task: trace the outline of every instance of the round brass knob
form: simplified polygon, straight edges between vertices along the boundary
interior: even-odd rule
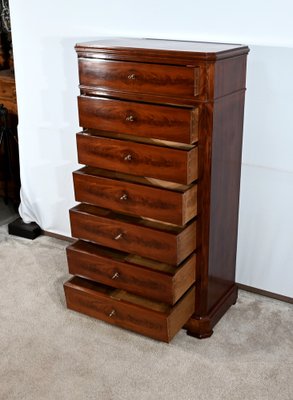
[[[120,198],[121,201],[126,201],[128,198],[127,194],[123,194]]]

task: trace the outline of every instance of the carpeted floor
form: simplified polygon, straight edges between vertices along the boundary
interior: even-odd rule
[[[293,400],[293,306],[288,304],[240,291],[239,301],[218,324],[212,337],[201,341],[190,337],[182,330],[169,345],[154,341],[95,320],[66,309],[64,299],[62,284],[68,277],[65,255],[66,242],[43,236],[34,241],[8,236],[5,227],[0,227],[0,266],[1,270],[0,295],[0,400],[7,400],[194,400]]]

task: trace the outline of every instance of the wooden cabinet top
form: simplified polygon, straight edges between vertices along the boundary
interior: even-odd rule
[[[95,41],[83,43],[79,43],[75,46],[77,53],[82,53],[86,52],[93,53],[104,53],[106,58],[111,58],[111,54],[115,53],[124,56],[131,52],[133,54],[147,56],[155,56],[181,58],[180,57],[194,59],[192,58],[207,60],[216,60],[224,58],[231,57],[242,54],[247,54],[249,50],[248,46],[237,44],[187,41],[175,40],[151,39],[107,38]]]

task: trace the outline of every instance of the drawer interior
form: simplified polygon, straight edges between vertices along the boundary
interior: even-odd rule
[[[85,133],[90,134],[96,136],[106,137],[115,139],[119,139],[132,142],[148,144],[158,146],[165,148],[171,148],[188,151],[192,149],[197,146],[197,142],[190,144],[164,140],[152,138],[145,137],[141,137],[134,135],[122,134],[109,131],[104,131],[93,129],[86,129],[79,133]]]
[[[144,218],[139,218],[122,214],[118,214],[111,210],[105,209],[87,204],[80,203],[69,211],[87,214],[99,217],[103,217],[107,218],[111,220],[123,222],[130,223],[137,226],[141,226],[150,228],[154,230],[173,233],[175,235],[181,233],[186,227],[182,227],[175,225],[163,222],[156,221]],[[187,226],[191,224],[190,222]]]
[[[103,177],[111,179],[116,179],[120,181],[127,182],[144,185],[152,187],[156,187],[161,188],[166,190],[175,191],[180,193],[184,193],[194,185],[186,185],[174,182],[165,181],[158,179],[153,178],[136,176],[128,174],[120,173],[115,171],[103,170],[103,169],[86,166],[74,172],[76,174],[88,175],[97,176]]]
[[[116,300],[118,301],[122,301],[141,306],[147,308],[151,310],[156,311],[163,313],[168,313],[171,311],[172,307],[164,303],[157,302],[141,297],[128,293],[123,290],[117,289],[92,281],[82,278],[77,277],[73,277],[70,281],[70,285],[75,285],[79,287],[82,287],[92,292],[92,294],[101,295],[101,294]]]

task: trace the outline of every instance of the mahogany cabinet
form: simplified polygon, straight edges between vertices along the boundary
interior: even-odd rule
[[[72,236],[78,239],[67,248],[69,272],[75,276],[63,285],[68,308],[168,343],[181,328],[185,328],[188,334],[201,338],[210,336],[216,323],[236,300],[235,270],[244,101],[248,47],[239,45],[147,39],[108,39],[76,45],[79,69],[80,93],[78,100],[79,119],[82,130],[77,136],[78,160],[84,167],[73,173],[75,196],[80,204],[70,210]]]

